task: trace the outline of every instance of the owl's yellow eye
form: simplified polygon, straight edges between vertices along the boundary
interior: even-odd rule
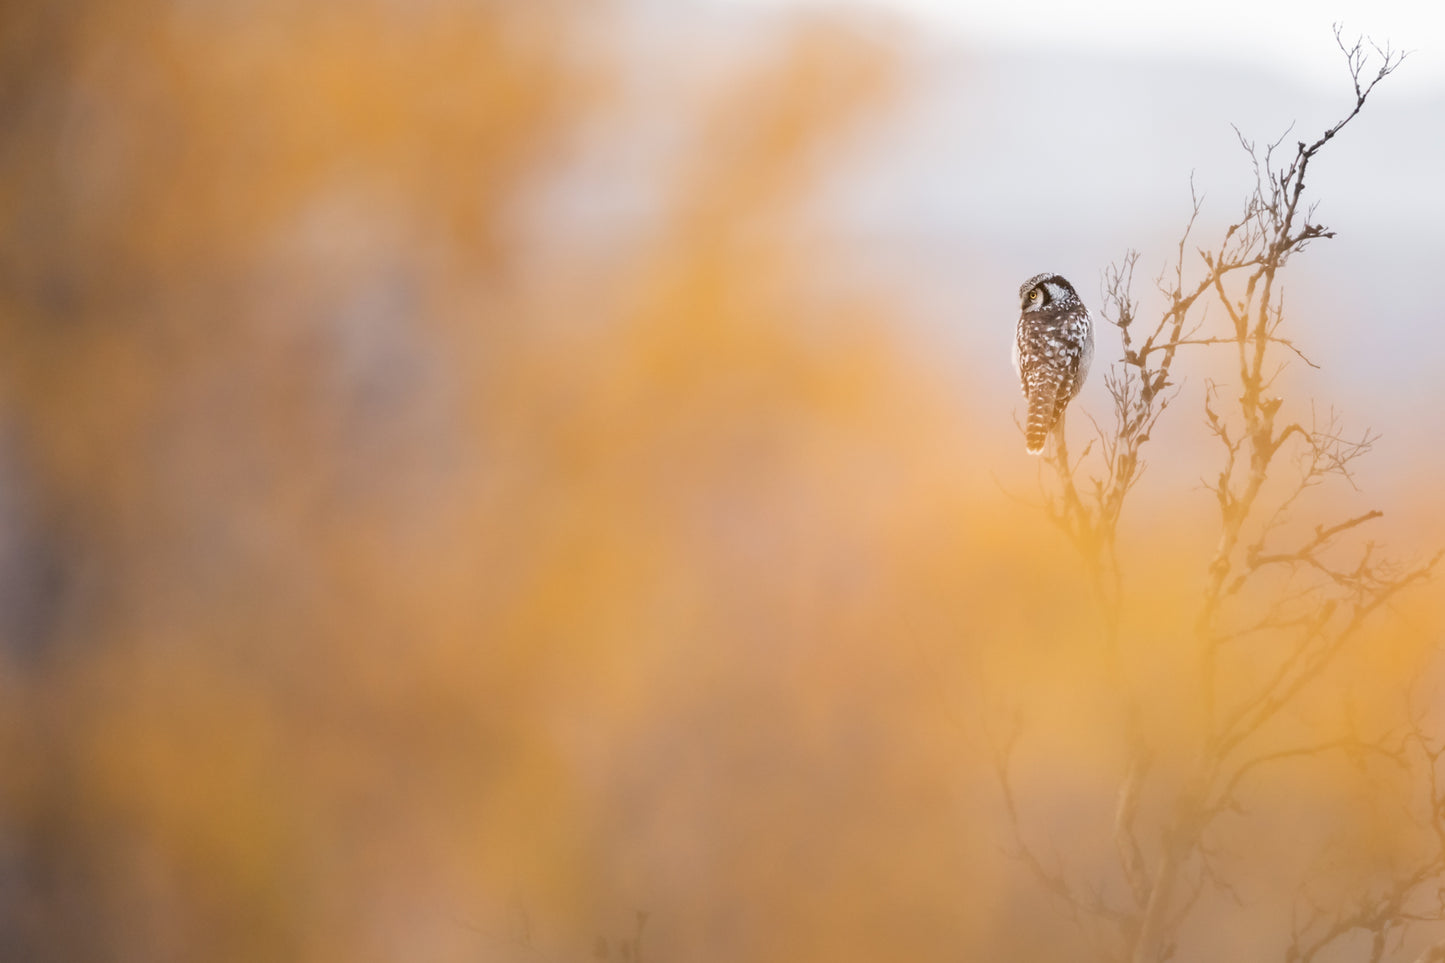
[[[1039,292],[1036,290],[1029,292],[1029,301],[1037,301],[1039,298]]]

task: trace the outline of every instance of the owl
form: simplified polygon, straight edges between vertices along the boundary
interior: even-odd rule
[[[1061,276],[1046,272],[1029,279],[1019,288],[1022,306],[1012,358],[1027,400],[1026,445],[1028,453],[1041,454],[1049,434],[1062,417],[1065,407],[1079,392],[1087,376],[1094,352],[1093,326],[1087,310],[1070,283]]]

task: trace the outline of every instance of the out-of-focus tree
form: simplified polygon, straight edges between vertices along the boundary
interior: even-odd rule
[[[0,322],[6,503],[8,736],[1,955],[19,959],[383,959],[444,874],[480,843],[449,833],[467,805],[479,826],[499,818],[488,789],[555,779],[543,754],[518,741],[526,775],[494,749],[517,723],[493,705],[518,682],[488,665],[474,615],[457,613],[455,548],[433,536],[462,419],[450,397],[466,378],[495,378],[480,361],[503,365],[526,318],[496,305],[512,272],[508,213],[561,132],[588,108],[592,75],[560,5],[531,12],[510,4],[195,4],[137,2],[12,5],[4,17],[4,146],[0,153]],[[464,331],[473,344],[466,363],[449,368],[446,347]],[[477,644],[471,663],[457,649],[469,629]],[[470,694],[457,681],[481,675]]]
[[[504,2],[220,4],[140,0],[19,5],[4,16],[0,193],[0,400],[6,543],[0,828],[0,957],[41,960],[569,959],[629,939],[637,909],[650,910],[647,954],[736,959],[874,959],[885,949],[937,955],[986,931],[986,912],[954,909],[974,867],[992,866],[985,837],[957,833],[948,741],[911,705],[913,648],[878,644],[903,632],[901,612],[952,611],[959,593],[945,531],[971,526],[959,417],[886,321],[887,305],[840,293],[803,211],[835,140],[890,81],[889,57],[843,32],[807,27],[680,100],[686,143],[660,173],[657,217],[616,238],[602,269],[573,260],[536,204],[589,129],[609,123],[619,68],[605,8]]]
[[[1440,789],[1442,747],[1426,693],[1388,666],[1401,655],[1387,642],[1372,653],[1384,670],[1371,672],[1371,645],[1391,636],[1371,628],[1402,594],[1429,578],[1442,555],[1414,564],[1389,561],[1372,541],[1350,550],[1348,540],[1383,514],[1377,509],[1331,517],[1334,506],[1315,497],[1332,482],[1352,483],[1352,468],[1377,440],[1371,432],[1346,436],[1337,414],[1294,402],[1281,376],[1288,361],[1310,364],[1285,307],[1283,275],[1290,258],[1333,233],[1318,222],[1304,189],[1310,167],[1403,59],[1397,52],[1345,41],[1336,30],[1355,90],[1348,113],[1314,140],[1280,152],[1284,138],[1260,149],[1240,135],[1256,176],[1256,188],[1217,243],[1193,247],[1201,205],[1197,197],[1174,262],[1157,280],[1165,305],[1153,322],[1144,318],[1131,289],[1137,253],[1105,274],[1105,316],[1119,330],[1124,356],[1105,375],[1115,419],[1078,458],[1071,457],[1062,428],[1054,434],[1046,508],[1083,557],[1101,616],[1100,673],[1116,705],[1121,748],[1108,830],[1114,853],[1095,852],[1083,867],[1054,862],[1030,837],[1010,772],[1020,730],[1009,727],[998,740],[996,762],[1018,855],[1035,878],[1076,919],[1097,958],[1142,963],[1220,957],[1219,938],[1207,926],[1211,899],[1266,906],[1290,925],[1239,938],[1229,956],[1306,961],[1348,959],[1436,959],[1444,951],[1445,798]],[[1206,385],[1203,414],[1223,456],[1217,472],[1203,481],[1217,504],[1217,527],[1203,563],[1204,587],[1183,620],[1126,594],[1129,555],[1119,548],[1120,519],[1144,469],[1144,453],[1162,442],[1164,411],[1179,395],[1185,360],[1204,350],[1229,352]],[[1182,652],[1168,681],[1160,680],[1151,647]],[[1383,807],[1389,816],[1356,814],[1336,821],[1321,816],[1350,806]],[[1283,846],[1276,837],[1284,825],[1298,838]],[[1309,805],[1293,798],[1308,778]]]

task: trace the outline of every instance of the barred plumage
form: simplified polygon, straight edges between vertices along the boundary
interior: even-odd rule
[[[1093,326],[1087,310],[1068,281],[1061,276],[1046,272],[1031,278],[1020,289],[1022,307],[1013,354],[1014,361],[1028,405],[1026,428],[1026,448],[1032,454],[1041,454],[1049,434],[1061,418],[1068,402],[1078,394],[1087,376],[1093,354]]]

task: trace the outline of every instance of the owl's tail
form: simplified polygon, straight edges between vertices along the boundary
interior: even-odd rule
[[[1028,411],[1026,427],[1026,449],[1031,454],[1041,454],[1049,434],[1053,429],[1062,411],[1062,407],[1058,404],[1059,388],[1056,378],[1044,377],[1033,388],[1028,397]]]

